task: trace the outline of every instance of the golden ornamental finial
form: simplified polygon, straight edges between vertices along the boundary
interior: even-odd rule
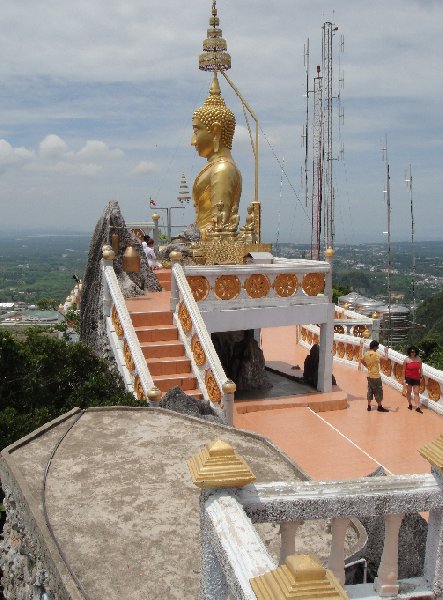
[[[188,468],[189,468],[194,485],[200,488],[240,488],[250,483],[256,479],[244,459],[236,454],[234,448],[220,439],[209,444],[198,454],[187,461]]]
[[[207,37],[203,43],[203,52],[199,57],[199,69],[205,71],[227,70],[231,68],[231,58],[227,50],[226,40],[222,38],[222,31],[219,27],[219,19],[217,15],[216,0],[213,0],[212,7],[212,16],[209,20],[210,27],[207,31]]]
[[[419,454],[425,459],[433,466],[443,471],[443,434],[435,440],[424,446],[419,450]]]
[[[251,579],[250,582],[255,595],[258,600],[280,600],[302,598],[341,600],[348,599],[348,596],[332,572],[324,568],[314,555],[291,555],[286,558],[285,564],[272,571]]]

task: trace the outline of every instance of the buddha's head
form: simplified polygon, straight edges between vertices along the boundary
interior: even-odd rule
[[[200,156],[207,157],[216,152],[222,147],[232,149],[232,142],[235,129],[235,117],[231,110],[227,107],[222,97],[216,73],[214,73],[214,77],[209,91],[209,95],[202,106],[195,111],[193,115],[192,122],[194,133],[192,137],[191,144],[195,146]]]

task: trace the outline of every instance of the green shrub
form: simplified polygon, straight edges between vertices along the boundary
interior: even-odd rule
[[[51,336],[37,328],[28,328],[25,338],[19,339],[8,331],[0,330],[0,449],[8,445],[54,418],[76,407],[85,408],[92,406],[117,405],[140,405],[132,394],[126,391],[124,384],[119,374],[111,370],[107,362],[96,356],[90,347],[80,342],[73,344]]]

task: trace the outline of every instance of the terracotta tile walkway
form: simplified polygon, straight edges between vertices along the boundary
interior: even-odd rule
[[[235,415],[235,426],[266,435],[278,445],[314,479],[327,479],[352,478],[366,475],[380,464],[392,474],[430,473],[430,466],[418,453],[419,448],[438,437],[443,431],[443,419],[433,411],[424,409],[423,415],[407,410],[407,400],[390,387],[384,386],[384,406],[389,409],[390,413],[378,413],[374,408],[370,413],[366,409],[366,374],[334,362],[333,371],[339,387],[348,393],[349,408],[345,410],[329,411],[316,414],[307,408],[292,408]],[[262,346],[267,360],[282,361],[292,365],[303,365],[306,350],[295,344],[295,326],[262,330]]]
[[[390,413],[378,413],[374,407],[370,413],[366,409],[366,378],[365,373],[334,362],[333,371],[338,384],[336,391],[348,393],[349,408],[342,410],[336,410],[317,413],[307,407],[296,406],[235,414],[234,422],[237,427],[261,434],[271,439],[314,479],[346,479],[364,476],[382,465],[388,473],[398,474],[417,473],[429,473],[429,464],[419,456],[418,449],[439,436],[443,431],[443,418],[432,411],[424,409],[423,415],[408,410],[406,399],[388,386],[384,386],[384,406],[389,409]],[[295,344],[295,327],[281,327],[262,330],[262,345],[266,360],[286,365],[288,370],[298,364],[302,369],[307,350]],[[149,310],[160,311],[169,309],[169,292],[165,291],[130,300],[128,304],[132,310]],[[248,402],[259,403],[272,401],[252,398]],[[239,408],[246,403],[239,401]]]

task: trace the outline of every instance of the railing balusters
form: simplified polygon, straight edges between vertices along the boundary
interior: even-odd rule
[[[280,557],[279,564],[282,565],[284,564],[287,557],[288,556],[295,553],[295,538],[297,530],[304,521],[294,521],[292,522],[286,522],[280,523],[280,534],[281,538]]]
[[[391,597],[397,594],[399,589],[398,582],[398,538],[399,530],[405,514],[387,514],[385,517],[385,532],[384,545],[380,565],[378,570],[377,577],[374,582],[374,588],[381,597]]]
[[[331,533],[332,535],[330,555],[328,563],[328,567],[334,574],[343,586],[345,582],[345,555],[344,551],[346,534],[350,519],[347,517],[334,517],[331,521]]]

